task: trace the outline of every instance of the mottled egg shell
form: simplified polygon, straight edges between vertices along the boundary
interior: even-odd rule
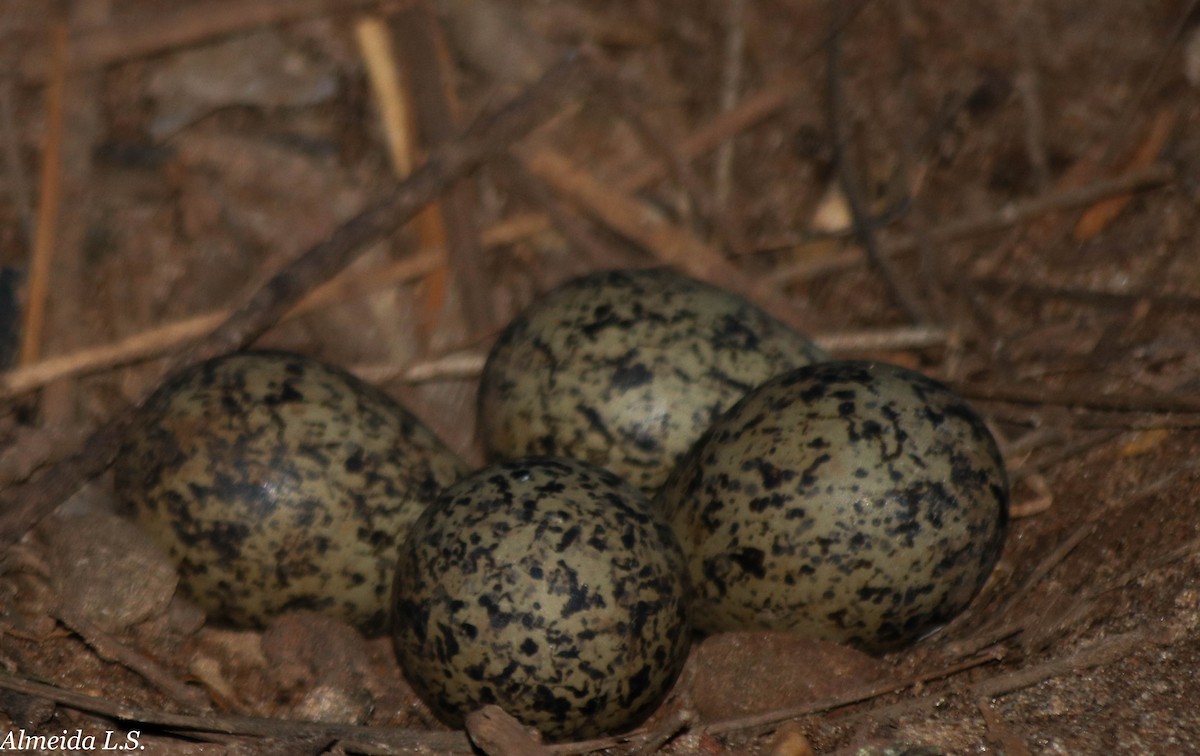
[[[116,490],[136,522],[169,551],[178,565],[181,587],[213,617],[237,626],[260,626],[279,613],[292,608],[315,609],[377,633],[385,628],[397,549],[407,528],[442,489],[462,477],[469,469],[424,426],[388,396],[348,374],[305,357],[278,352],[246,352],[224,356],[193,366],[173,376],[147,400],[115,463]]]
[[[825,354],[807,339],[738,296],[666,269],[600,272],[571,281],[548,294],[517,317],[499,337],[488,358],[481,381],[478,408],[479,425],[486,450],[493,460],[536,454],[569,456],[604,466],[649,493],[663,484],[671,469],[708,425],[752,388],[780,372],[826,358]]]
[[[709,631],[744,629],[788,630],[875,650],[897,647],[935,629],[961,611],[981,588],[999,556],[1007,527],[1008,480],[998,448],[986,425],[966,403],[941,384],[914,371],[880,363],[839,361],[813,365],[781,375],[755,390],[717,422],[666,484],[659,497],[688,557],[696,602],[694,614],[697,627]]]
[[[678,543],[660,512],[634,488],[604,469],[576,460],[531,457],[484,468],[445,491],[412,527],[400,558],[394,590],[393,628],[397,654],[409,683],[446,723],[460,727],[465,714],[485,704],[496,704],[554,741],[622,731],[639,723],[663,698],[684,664],[690,639],[685,567]]]

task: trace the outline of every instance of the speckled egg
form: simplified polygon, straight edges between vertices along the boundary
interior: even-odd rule
[[[620,731],[638,724],[663,698],[685,662],[690,639],[685,566],[678,543],[659,511],[632,486],[601,468],[579,461],[531,456],[483,469],[445,491],[413,526],[402,551],[395,584],[393,626],[397,655],[409,683],[446,723],[460,727],[465,714],[487,703],[497,705],[552,740],[582,738]]]
[[[484,446],[492,460],[535,454],[568,456],[604,466],[649,493],[657,489],[690,446],[717,417],[751,389],[780,372],[827,358],[825,354],[807,339],[738,296],[666,269],[603,272],[576,279],[554,290],[515,319],[500,336],[489,355],[481,381],[478,406],[479,425]]]
[[[942,625],[963,609],[983,585],[1000,554],[1006,532],[1008,485],[1004,465],[993,437],[977,413],[945,386],[916,372],[879,362],[839,361],[808,366],[781,375],[758,388],[721,418],[690,454],[661,492],[660,500],[688,556],[696,603],[694,613],[697,626],[708,631],[747,629],[788,630],[878,651],[903,645]]]
[[[193,366],[173,376],[147,400],[115,463],[115,487],[135,521],[168,550],[178,565],[181,587],[214,618],[238,626],[261,626],[278,613],[295,608],[315,609],[375,633],[385,628],[398,546],[406,530],[441,490],[466,474],[468,468],[424,426],[388,396],[348,374],[305,357],[278,352],[246,352],[224,356]]]

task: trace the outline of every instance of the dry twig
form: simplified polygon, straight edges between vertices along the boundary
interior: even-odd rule
[[[427,3],[418,3],[399,10],[394,27],[406,72],[414,122],[426,149],[435,149],[446,141],[458,129],[460,107],[453,82],[453,63],[437,21]],[[491,290],[487,283],[475,215],[473,187],[460,183],[450,187],[441,201],[436,220],[436,233],[444,237],[450,278],[458,292],[460,304],[470,333],[478,334],[493,326]],[[434,296],[430,310],[437,309],[439,296]]]
[[[1011,29],[1016,39],[1019,69],[1016,86],[1020,97],[1024,115],[1024,131],[1026,152],[1038,191],[1044,191],[1050,184],[1048,161],[1045,144],[1045,120],[1041,96],[1040,73],[1038,67],[1039,46],[1045,39],[1044,18],[1039,5],[1031,0],[1022,0],[1018,4]]]
[[[848,19],[848,10],[841,0],[831,0],[829,4],[833,10],[832,27],[828,43],[827,74],[829,105],[829,127],[833,142],[834,160],[840,187],[850,209],[855,236],[863,247],[870,262],[882,278],[894,297],[910,318],[919,323],[930,320],[924,308],[880,248],[875,234],[868,221],[868,207],[863,198],[849,158],[848,137],[848,116],[846,111],[844,86],[842,80],[842,35]]]
[[[759,304],[774,316],[803,331],[810,330],[811,323],[794,310],[790,302],[778,290],[762,286],[731,263],[717,251],[686,230],[671,223],[645,205],[600,181],[588,172],[547,148],[543,148],[523,157],[527,168],[558,191],[586,208],[588,212],[624,236],[634,240],[664,263],[673,265],[698,278],[713,281]]]
[[[230,309],[199,315],[140,332],[112,343],[88,348],[43,360],[34,364],[0,373],[0,399],[11,398],[63,377],[89,374],[159,356],[201,337],[210,332],[233,313]],[[437,250],[419,252],[413,256],[366,271],[337,277],[316,288],[282,318],[282,322],[344,300],[357,293],[414,279],[427,274],[442,265],[443,255]]]
[[[724,239],[726,247],[736,252],[742,249],[741,235],[733,226],[725,207],[711,200],[699,176],[692,167],[688,155],[677,147],[677,141],[638,106],[627,92],[633,85],[623,80],[616,65],[601,58],[597,67],[595,83],[598,93],[609,101],[613,107],[632,127],[669,168],[671,174],[683,189],[693,210],[709,220],[720,238]]]
[[[159,6],[150,6],[156,10],[113,18],[110,23],[75,30],[71,37],[71,68],[97,68],[188,46],[247,29],[298,20],[307,17],[329,13],[332,7],[328,0],[259,0],[251,4],[238,0],[206,0],[158,10]],[[25,57],[21,65],[24,75],[33,78],[42,78],[50,66],[38,50],[33,50]],[[340,11],[383,4],[380,0],[352,0],[336,5]]]
[[[903,327],[815,334],[812,339],[821,347],[831,352],[844,354],[890,350],[904,350],[943,346],[950,340],[950,335],[946,329],[933,326],[908,326]]]
[[[707,154],[735,135],[764,119],[785,105],[795,90],[795,72],[789,72],[747,96],[733,109],[722,113],[682,140],[678,149],[679,153],[691,159]],[[661,162],[655,161],[629,173],[619,186],[623,192],[632,193],[651,184],[667,175],[670,169]],[[865,8],[870,4],[871,0],[860,0],[840,18],[840,22],[833,25],[829,35],[823,38],[800,58],[806,59],[828,46],[833,35],[839,34]]]
[[[0,373],[0,399],[12,398],[63,377],[92,374],[157,357],[203,336],[229,317],[232,311],[224,310],[200,315],[137,333],[118,341],[47,359],[29,366]],[[364,272],[331,280],[314,290],[282,318],[283,322],[346,299],[356,293],[421,277],[442,265],[441,252],[427,252]],[[828,351],[848,353],[926,348],[945,345],[948,335],[944,330],[930,327],[900,327],[889,329],[820,333],[813,335],[813,340]],[[371,382],[384,382],[398,378],[413,383],[449,378],[474,377],[483,357],[463,354],[443,356],[401,368],[386,368],[369,372],[377,377]],[[614,267],[633,267],[650,264],[614,254],[601,246],[592,261],[608,262]],[[0,473],[0,486],[5,480]]]
[[[1104,198],[1154,188],[1170,182],[1175,175],[1170,165],[1156,164],[1142,170],[1134,171],[1111,180],[1100,181],[1076,188],[1054,192],[1030,199],[1011,203],[990,212],[944,223],[929,229],[926,233],[931,243],[944,242],[1001,230],[1035,218],[1045,213],[1087,205]],[[780,286],[809,278],[811,263],[805,262],[794,266],[780,266],[772,277]],[[882,245],[882,253],[888,257],[917,248],[922,244],[920,236],[898,236]],[[837,267],[850,267],[861,263],[865,259],[859,252],[845,257]]]
[[[53,701],[65,706],[123,722],[154,726],[179,732],[196,733],[218,733],[265,738],[295,739],[312,737],[374,744],[376,753],[398,754],[424,750],[440,753],[473,753],[464,733],[412,730],[408,729],[282,720],[248,716],[220,714],[186,715],[145,709],[36,682],[0,670],[0,688]]]
[[[62,155],[64,136],[64,114],[69,50],[66,24],[61,21],[52,28],[53,65],[47,93],[47,129],[42,160],[39,197],[36,215],[36,227],[29,278],[28,298],[22,331],[23,335],[20,363],[26,365],[36,361],[42,350],[46,309],[62,198]]]
[[[1200,297],[1180,293],[1176,294],[1144,289],[1136,290],[1089,287],[1082,287],[1019,279],[1008,276],[979,276],[971,279],[972,284],[984,290],[998,294],[1026,297],[1037,299],[1058,299],[1096,307],[1132,307],[1143,301],[1156,308],[1200,311]]]
[[[1188,4],[1180,10],[1175,22],[1169,33],[1163,36],[1165,43],[1158,45],[1158,55],[1152,68],[1142,81],[1137,93],[1127,101],[1113,135],[1109,140],[1106,150],[1099,162],[1101,168],[1108,168],[1124,146],[1128,132],[1138,120],[1138,116],[1146,110],[1146,101],[1162,75],[1176,59],[1177,48],[1192,22],[1193,15],[1200,4],[1200,0],[1189,0]]]
[[[17,211],[25,243],[31,243],[35,236],[35,219],[31,190],[20,151],[20,138],[17,130],[12,79],[6,75],[0,75],[0,142],[3,142],[3,153],[5,166],[4,175],[10,197]]]
[[[1200,396],[1192,393],[1153,394],[1135,393],[1102,394],[1085,390],[1060,390],[1037,386],[972,382],[960,382],[955,385],[955,389],[964,396],[981,400],[1038,405],[1053,405],[1119,412],[1158,413],[1200,413]]]
[[[1054,658],[1042,663],[990,677],[973,685],[973,690],[979,697],[994,698],[1037,684],[1045,680],[1077,673],[1082,670],[1112,664],[1133,653],[1144,650],[1148,647],[1169,645],[1177,640],[1171,631],[1159,631],[1138,630],[1106,638],[1092,643],[1071,654]]]
[[[188,686],[152,659],[141,653],[124,645],[93,623],[82,617],[76,616],[60,606],[54,612],[55,618],[83,640],[101,659],[121,665],[134,672],[180,704],[194,711],[206,711],[210,708],[207,697],[201,690]]]
[[[736,107],[720,114],[679,142],[678,153],[692,159],[705,155],[738,133],[747,129],[774,113],[786,104],[794,89],[794,81],[789,77],[771,83],[742,99]],[[664,161],[652,161],[625,175],[619,185],[622,191],[631,193],[648,186],[668,175],[671,170]]]
[[[725,54],[720,99],[720,109],[723,114],[732,111],[736,105],[741,84],[745,35],[745,0],[732,0],[728,5]],[[723,212],[730,198],[734,150],[734,141],[730,139],[724,141],[717,150],[714,169],[715,201],[718,212]]]
[[[545,215],[538,218],[543,221],[548,215],[549,222],[570,242],[572,251],[580,254],[590,265],[591,269],[616,268],[630,268],[645,264],[633,250],[628,250],[606,243],[593,233],[586,220],[554,194],[547,185],[529,172],[520,160],[513,158],[505,161],[508,174],[520,192],[524,193],[530,200],[541,207]],[[545,228],[544,224],[535,229],[531,223],[529,227],[534,234]]]

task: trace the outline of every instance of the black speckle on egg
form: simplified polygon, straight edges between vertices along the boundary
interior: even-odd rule
[[[941,384],[911,370],[866,361],[816,363],[779,376],[754,390],[722,417],[688,455],[659,494],[659,500],[688,556],[694,589],[696,626],[705,631],[752,629],[788,630],[877,651],[905,644],[945,623],[962,610],[980,589],[999,557],[1007,526],[1008,481],[999,450],[985,424],[966,403]]]
[[[827,358],[812,342],[737,296],[666,269],[600,272],[568,282],[525,310],[504,330],[491,351],[481,380],[478,407],[480,435],[492,461],[529,455],[560,455],[585,460],[608,468],[647,492],[655,490],[708,425],[752,388],[781,372]]]
[[[240,352],[190,367],[170,378],[145,403],[114,464],[116,489],[133,519],[170,552],[179,567],[181,587],[214,618],[238,626],[260,626],[290,608],[314,608],[375,633],[384,630],[397,547],[407,528],[440,490],[466,473],[466,466],[409,413],[383,393],[348,374],[305,357],[279,352]]]
[[[394,588],[393,641],[407,680],[442,720],[457,727],[466,713],[492,702],[554,741],[614,733],[635,726],[658,705],[684,665],[690,639],[686,568],[680,547],[660,512],[633,487],[597,466],[565,459],[526,457],[479,471],[446,490],[412,526],[398,563]]]

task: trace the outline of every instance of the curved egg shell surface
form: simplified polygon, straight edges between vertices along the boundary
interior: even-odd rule
[[[203,362],[169,378],[146,402],[115,463],[116,490],[136,522],[169,551],[179,567],[181,586],[210,616],[237,626],[260,626],[288,608],[315,609],[373,632],[384,630],[397,550],[407,528],[442,489],[463,476],[469,468],[412,415],[382,392],[341,371],[305,357],[279,352],[242,352]]]
[[[481,437],[491,460],[538,454],[566,456],[600,464],[649,493],[659,488],[675,464],[714,419],[754,387],[777,374],[827,357],[815,344],[740,297],[666,269],[600,272],[568,282],[525,310],[503,332],[490,353],[481,381],[478,408]]]
[[[984,423],[965,402],[944,386],[914,371],[874,362],[826,362],[783,374],[755,390],[717,422],[663,488],[659,498],[688,556],[696,600],[696,626],[707,631],[746,629],[788,630],[880,651],[903,645],[942,625],[965,607],[982,586],[1000,555],[1007,526],[1008,482],[998,447]]]
[[[464,715],[485,704],[495,704],[552,740],[590,737],[626,729],[639,723],[662,700],[685,662],[690,639],[685,566],[678,543],[659,511],[634,488],[604,469],[575,460],[536,457],[514,460],[477,471],[443,493],[412,527],[400,558],[395,585],[393,627],[397,655],[409,683],[447,724],[461,726]]]

